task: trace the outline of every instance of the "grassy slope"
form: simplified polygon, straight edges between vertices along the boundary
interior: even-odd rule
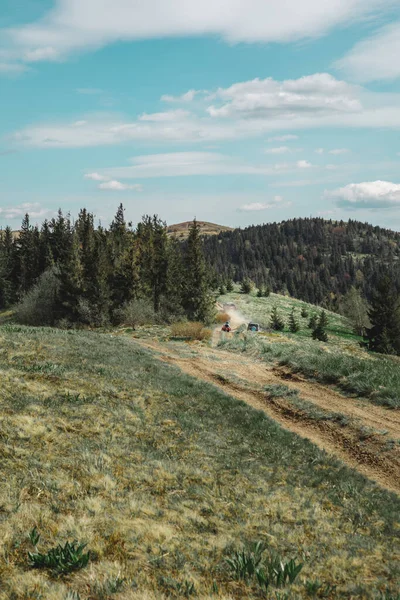
[[[253,335],[236,336],[232,339],[222,340],[221,345],[232,350],[252,352],[268,360],[288,366],[291,370],[326,383],[335,384],[347,393],[358,395],[375,403],[392,408],[400,408],[400,360],[396,357],[386,357],[369,353],[359,346],[360,339],[352,332],[346,319],[334,313],[327,312],[329,323],[327,330],[330,341],[326,344],[311,340],[311,333],[307,326],[309,318],[301,318],[300,313],[304,306],[310,314],[320,312],[316,307],[295,299],[272,294],[269,298],[257,298],[254,293],[250,295],[243,295],[236,292],[219,297],[220,302],[234,302],[238,309],[249,319],[258,321],[268,327],[272,307],[277,306],[279,312],[287,324],[293,306],[301,328],[297,334],[291,334],[287,327],[282,334],[276,332]]]
[[[199,598],[257,598],[258,591],[231,580],[224,566],[224,557],[234,549],[255,540],[264,540],[284,558],[296,557],[305,562],[304,570],[287,598],[306,598],[306,583],[317,580],[336,587],[335,598],[377,598],[381,589],[395,590],[399,573],[396,558],[400,549],[396,541],[400,499],[377,488],[307,442],[285,431],[265,416],[208,385],[198,382],[159,362],[126,337],[7,326],[0,328],[1,409],[0,426],[2,482],[0,488],[0,600],[85,599],[89,600],[178,597],[177,582],[194,581]],[[86,541],[95,558],[90,567],[63,580],[54,580],[42,572],[28,569],[26,556],[31,547],[26,534],[36,524],[42,535],[40,551],[73,538]]]

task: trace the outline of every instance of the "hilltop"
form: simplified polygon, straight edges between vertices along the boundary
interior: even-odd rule
[[[201,231],[201,235],[206,236],[213,236],[218,235],[225,232],[234,231],[234,229],[230,227],[203,221],[197,221]],[[169,236],[174,236],[180,239],[185,239],[187,238],[192,221],[188,221],[177,224],[171,225],[167,227],[167,232]]]

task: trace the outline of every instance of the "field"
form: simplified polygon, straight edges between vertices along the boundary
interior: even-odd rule
[[[184,374],[157,351],[146,350],[138,344],[154,343],[148,338],[133,340],[131,335],[37,329],[5,325],[0,328],[1,410],[0,424],[2,480],[0,491],[0,600],[58,600],[151,599],[187,597],[232,599],[237,598],[396,598],[399,573],[399,497],[375,485],[310,442],[279,426],[264,413],[209,384]],[[274,581],[266,594],[255,578],[242,578],[239,571],[230,569],[227,559],[237,560],[235,552],[245,549],[245,557],[252,556],[249,547],[260,540],[265,546],[264,558],[276,555],[285,563],[291,559],[304,566],[292,585],[278,587]],[[65,575],[31,567],[28,555],[35,541],[39,553],[69,541],[85,542],[91,558],[87,567]],[[210,351],[216,372],[225,359],[206,343],[159,342],[166,352],[173,344],[184,361],[198,352]],[[34,540],[36,527],[41,536],[38,543]]]

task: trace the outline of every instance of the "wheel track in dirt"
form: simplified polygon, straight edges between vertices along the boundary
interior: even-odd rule
[[[212,384],[232,396],[264,412],[287,429],[309,440],[387,489],[400,493],[400,452],[399,443],[388,449],[388,437],[396,442],[400,439],[400,412],[373,405],[362,399],[344,397],[329,387],[309,381],[283,368],[268,365],[254,358],[195,344],[176,343],[169,344],[153,340],[134,339],[143,347],[156,352],[162,361],[178,367],[187,374]],[[328,414],[336,413],[346,417],[346,424],[341,424],[333,420],[315,419],[289,400],[282,398],[270,398],[261,388],[266,385],[277,385],[282,383],[299,392],[301,398]],[[182,356],[189,348],[193,351],[191,356]]]

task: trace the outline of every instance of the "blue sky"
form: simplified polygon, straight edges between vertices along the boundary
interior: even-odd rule
[[[59,207],[75,215],[83,205],[94,212],[103,223],[108,223],[122,201],[128,218],[137,221],[145,213],[157,213],[170,224],[194,218],[238,226],[310,215],[367,221],[400,230],[400,7],[397,0],[258,0],[48,0],[3,0],[0,9],[0,84],[2,107],[0,114],[0,226],[17,227],[27,210],[37,222],[52,216]]]

